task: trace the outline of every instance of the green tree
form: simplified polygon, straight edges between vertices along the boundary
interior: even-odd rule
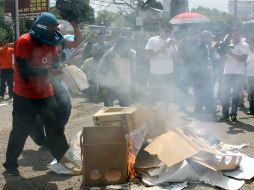
[[[13,40],[12,24],[13,23],[9,23],[5,22],[4,18],[4,14],[3,11],[4,13],[3,6],[3,1],[0,1],[0,35],[1,37],[6,36],[7,36],[10,42]]]
[[[72,0],[70,7],[71,8],[73,8],[75,13],[78,13],[79,17],[86,21],[87,22],[93,22],[94,20],[94,10],[86,1],[80,0]],[[63,19],[64,15],[62,15],[60,10],[55,6],[53,7],[51,7],[49,11],[50,12],[55,15],[58,19]],[[72,13],[71,11],[67,10],[65,11],[69,11],[66,13]],[[69,16],[73,16],[71,15],[69,14]]]
[[[101,11],[99,11],[97,16],[95,20],[96,22],[96,23],[108,25],[113,24],[117,26],[124,26],[125,22],[123,16],[122,14],[121,16],[121,12],[116,13],[116,12],[109,11],[105,10]]]
[[[198,7],[198,8],[192,10],[192,12],[197,12],[202,14],[206,16],[210,21],[207,25],[206,23],[206,28],[212,31],[217,32],[227,32],[233,27],[240,24],[239,21],[235,20],[235,18],[231,15],[228,14],[228,13],[220,11],[216,9],[210,9],[202,7]]]

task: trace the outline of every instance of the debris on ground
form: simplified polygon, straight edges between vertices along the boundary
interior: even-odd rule
[[[167,115],[165,110],[158,108],[149,108],[137,106],[138,107],[111,107],[103,108],[94,115],[94,123],[95,127],[85,127],[84,130],[77,135],[74,142],[75,146],[71,146],[67,158],[65,163],[55,163],[48,168],[57,173],[75,175],[82,173],[75,172],[81,170],[83,164],[83,186],[89,186],[114,185],[127,183],[131,173],[136,177],[131,181],[138,181],[137,188],[132,189],[182,189],[191,183],[203,183],[229,190],[234,190],[239,189],[245,184],[245,180],[251,180],[254,176],[254,158],[249,157],[239,152],[239,150],[248,144],[236,145],[231,145],[223,143],[218,139],[207,134],[202,133],[198,130],[194,131],[189,127],[171,128],[167,132],[165,125],[169,125]],[[135,186],[135,183],[129,186]],[[154,130],[158,127],[158,131]],[[128,165],[132,163],[131,167]],[[132,167],[134,170],[130,171]]]

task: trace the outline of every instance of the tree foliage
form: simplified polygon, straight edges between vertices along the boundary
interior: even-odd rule
[[[7,36],[10,42],[11,41],[13,40],[13,36],[12,27],[11,23],[9,23],[5,22],[4,18],[3,9],[3,1],[0,1],[0,36]]]
[[[85,22],[93,22],[94,20],[94,10],[89,4],[82,2],[84,3],[79,3],[79,1],[76,1],[75,7],[79,6],[80,10],[83,10],[79,13],[81,13],[80,17],[84,18]],[[50,7],[50,8],[49,12],[55,15],[57,19],[63,19],[61,15],[59,10],[58,10],[55,5],[54,7]]]
[[[227,32],[233,27],[234,27],[239,24],[239,22],[235,20],[235,18],[231,15],[228,14],[228,13],[220,11],[216,9],[210,9],[202,7],[198,7],[198,8],[192,10],[192,12],[197,12],[207,16],[210,21],[206,26],[209,30],[216,32]]]
[[[95,20],[96,20],[96,23],[107,25],[114,24],[112,25],[120,26],[118,27],[124,26],[125,23],[123,15],[122,16],[120,12],[118,12],[118,13],[110,11],[105,10],[99,11],[97,16]]]

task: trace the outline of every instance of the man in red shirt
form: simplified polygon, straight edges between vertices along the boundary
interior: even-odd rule
[[[14,73],[13,66],[13,60],[14,52],[13,48],[9,47],[8,46],[8,41],[5,37],[5,39],[3,39],[0,45],[0,66],[1,74],[0,93],[0,102],[3,98],[4,100],[4,94],[6,90],[6,82],[8,86],[8,90],[9,96],[11,99],[13,95],[13,71]]]
[[[52,155],[59,161],[68,149],[69,147],[64,134],[64,128],[61,123],[57,121],[57,117],[55,112],[57,104],[53,93],[53,89],[50,80],[51,77],[61,74],[61,69],[56,61],[58,58],[58,53],[56,47],[64,42],[63,37],[57,30],[58,23],[56,18],[53,14],[47,13],[42,13],[33,24],[30,32],[23,35],[18,38],[14,46],[15,53],[14,82],[13,109],[13,125],[8,144],[5,163],[3,165],[6,169],[5,173],[8,175],[19,175],[17,160],[22,151],[30,130],[33,126],[33,122],[35,117],[39,116],[43,122],[47,138],[48,147]],[[74,31],[78,30],[77,25],[73,25]],[[70,45],[67,41],[66,46]]]

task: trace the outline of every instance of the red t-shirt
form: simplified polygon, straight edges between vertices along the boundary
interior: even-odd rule
[[[14,52],[13,48],[3,47],[1,48],[0,49],[0,69],[12,69],[13,57],[12,57],[14,53]]]
[[[52,46],[45,45],[33,40],[28,32],[18,38],[14,45],[15,59],[18,57],[27,60],[28,64],[31,64],[32,67],[39,68],[52,68],[53,56],[57,56],[56,47]],[[50,78],[47,76],[40,77],[38,76],[29,76],[27,84],[21,77],[19,72],[17,68],[17,64],[15,61],[14,70],[14,93],[20,96],[28,98],[37,99],[45,98],[53,96],[53,90],[50,82]]]

